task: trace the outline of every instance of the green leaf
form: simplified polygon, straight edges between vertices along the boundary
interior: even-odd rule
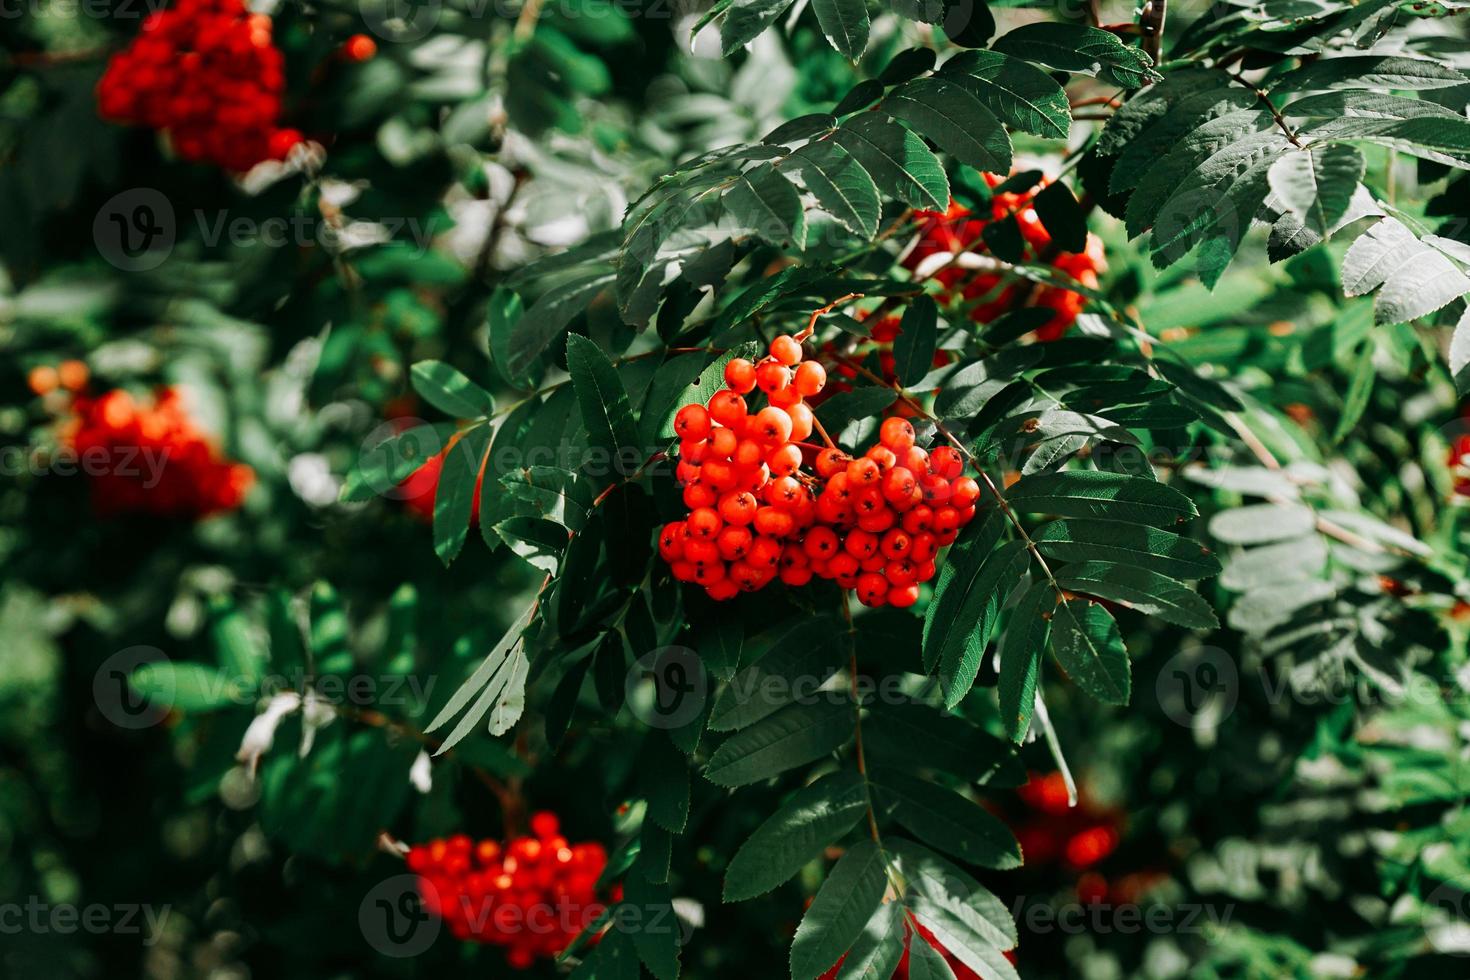
[[[1148,479],[1098,471],[1070,470],[1056,473],[1038,474],[1024,477],[1007,490],[1006,495],[1013,508],[1026,512],[1052,514],[1065,517],[1097,518],[1162,526],[1180,523],[1199,514],[1190,498],[1178,491]]]
[[[391,491],[441,451],[456,428],[455,422],[416,425],[365,447],[343,484],[341,499],[350,502],[361,502]]]
[[[869,778],[881,809],[922,841],[967,863],[994,869],[1018,868],[1022,862],[1019,844],[1003,822],[977,803],[954,791],[899,770],[886,767],[872,767]]]
[[[869,35],[869,17],[865,0],[812,0],[812,7],[822,32],[835,49],[850,61],[856,62],[866,47]]]
[[[541,296],[518,320],[506,346],[504,368],[509,377],[520,379],[530,370],[572,320],[585,309],[595,296],[616,280],[613,273],[597,273],[559,285]]]
[[[1161,148],[1148,160],[1128,201],[1125,214],[1127,232],[1130,238],[1138,236],[1154,225],[1167,200],[1208,161],[1227,150],[1234,154],[1223,159],[1222,164],[1233,163],[1244,139],[1252,138],[1251,148],[1259,148],[1263,138],[1269,138],[1275,122],[1269,113],[1256,108],[1247,108],[1225,113],[1201,123],[1190,119],[1194,127],[1180,134],[1170,146]],[[1173,221],[1174,230],[1194,216],[1195,212],[1209,205],[1197,200],[1192,207],[1185,201]],[[1212,177],[1222,177],[1228,168],[1222,166]]]
[[[992,50],[1064,71],[1092,75],[1126,88],[1136,88],[1161,78],[1152,68],[1148,57],[1141,50],[1125,46],[1115,34],[1094,27],[1061,22],[1038,22],[1025,25],[1009,32],[995,41]]]
[[[1050,75],[1027,62],[990,50],[963,51],[944,63],[939,72],[940,76],[960,84],[971,92],[1002,121],[1011,126],[1042,137],[1065,139],[1069,133],[1071,121],[1070,109],[1065,91]]]
[[[581,657],[569,667],[558,682],[545,710],[545,736],[548,743],[553,749],[559,748],[573,717],[583,684],[593,660],[591,655]]]
[[[1393,56],[1363,55],[1359,56],[1341,56],[1318,60],[1279,77],[1271,85],[1272,94],[1320,90],[1379,88],[1407,90],[1433,89],[1470,83],[1470,77],[1434,61]]]
[[[805,248],[806,224],[801,200],[796,188],[769,163],[764,163],[741,174],[731,189],[725,194],[724,201],[731,214],[742,227],[774,245],[792,244],[798,249]]]
[[[706,773],[710,781],[726,787],[735,787],[767,779],[780,773],[815,761],[834,751],[852,737],[854,722],[853,706],[844,700],[821,698],[814,704],[793,704],[730,737],[711,756]]]
[[[1332,439],[1335,444],[1341,444],[1359,423],[1368,405],[1377,375],[1374,360],[1376,345],[1370,338],[1362,347],[1343,404],[1343,409],[1333,433]]]
[[[845,956],[836,980],[891,980],[903,956],[905,930],[901,903],[894,901],[879,906],[865,925],[862,932]]]
[[[735,0],[730,4],[721,28],[721,43],[723,56],[728,57],[769,28],[791,4],[792,0]]]
[[[1085,561],[1065,566],[1054,573],[1057,583],[1064,589],[1117,602],[1181,627],[1189,629],[1213,629],[1218,627],[1218,621],[1207,602],[1183,584],[1153,571],[1105,561]]]
[[[1402,224],[1394,218],[1385,218],[1353,242],[1343,260],[1341,273],[1344,290],[1348,296],[1365,295],[1382,286],[1375,302],[1375,321],[1381,325],[1400,323],[1428,315],[1470,292],[1470,279],[1443,253],[1420,241]]]
[[[790,622],[790,629],[781,631],[772,651],[741,670],[720,694],[713,707],[709,722],[712,731],[738,730],[766,717],[800,697],[811,695],[803,685],[807,683],[820,684],[837,672],[843,662],[842,651],[834,641],[838,634],[830,617],[799,618]]]
[[[882,105],[883,110],[906,123],[960,162],[984,171],[1006,173],[1010,169],[1012,154],[1010,140],[1000,120],[969,90],[942,77],[930,76],[915,79],[890,92]]]
[[[841,770],[799,790],[743,843],[730,861],[724,880],[724,902],[735,902],[754,898],[769,892],[789,879],[807,864],[821,856],[825,849],[851,830],[864,816],[868,804],[863,778],[853,770]]]
[[[503,539],[514,553],[533,567],[547,574],[555,574],[568,544],[567,530],[556,523],[542,519],[525,517],[513,517],[498,522],[494,527],[496,534]]]
[[[921,379],[932,367],[938,338],[937,323],[938,309],[932,298],[927,295],[921,295],[908,305],[904,312],[900,325],[901,331],[893,343],[896,377],[902,385],[911,386]]]
[[[572,980],[640,980],[639,958],[634,946],[626,934],[614,928],[609,930],[587,956],[570,975]]]
[[[1148,569],[1180,579],[1199,579],[1218,574],[1220,567],[1218,559],[1198,541],[1155,528],[1116,522],[1075,519],[1046,523],[1032,532],[1032,538],[1043,555],[1067,561],[1106,560]]]
[[[1461,317],[1454,330],[1449,350],[1449,366],[1453,376],[1458,393],[1463,397],[1470,395],[1470,307]]]
[[[1238,507],[1222,511],[1211,518],[1208,527],[1210,534],[1221,542],[1240,545],[1254,545],[1302,536],[1314,532],[1317,518],[1311,508],[1300,504],[1265,503]]]
[[[1080,253],[1086,250],[1088,232],[1086,214],[1070,190],[1062,180],[1056,180],[1044,188],[1033,200],[1033,206],[1042,225],[1051,237],[1055,245],[1065,252]]]
[[[658,412],[661,422],[649,441],[672,440],[675,436],[673,420],[679,409],[689,404],[706,404],[712,395],[724,387],[724,370],[729,361],[737,357],[750,357],[760,350],[758,343],[750,342],[736,347],[707,364],[698,355],[683,355],[667,363],[675,363],[689,359],[691,363],[664,377],[661,369],[654,382],[654,391],[650,392],[648,409],[645,414],[645,425],[649,427],[654,411]]]
[[[1049,582],[1036,582],[1027,591],[1012,610],[1010,620],[1001,640],[998,697],[1002,720],[1007,736],[1019,745],[1028,731],[1034,709],[1041,659],[1047,647],[1052,615],[1057,602],[1056,590]]]
[[[892,58],[879,75],[878,81],[885,86],[894,86],[931,71],[935,65],[936,55],[932,48],[924,47],[914,47],[900,52]]]
[[[1025,771],[1008,745],[970,722],[939,707],[915,702],[897,701],[874,706],[864,722],[865,745],[870,756],[900,766],[914,764],[914,745],[926,747],[919,765],[941,771],[968,782],[999,785],[1020,785],[1025,779]]]
[[[904,903],[925,927],[931,930],[939,944],[971,969],[984,972],[985,977],[1015,978],[1016,974],[1000,952],[1015,946],[1017,939],[1016,926],[1004,904],[963,870],[919,844],[898,838],[887,842],[906,887]]]
[[[1319,238],[1327,238],[1347,210],[1364,171],[1364,160],[1354,147],[1335,145],[1288,153],[1272,164],[1268,173],[1268,185],[1288,212],[1296,216],[1307,231]]]
[[[491,705],[506,689],[515,673],[514,654],[518,652],[522,634],[534,616],[536,607],[532,603],[511,625],[470,677],[457,689],[450,699],[424,730],[428,733],[434,732],[445,725],[468,706],[470,710],[436,751],[435,755],[441,755],[464,737],[490,709]]]
[[[815,197],[819,206],[850,231],[870,238],[876,234],[881,213],[881,204],[878,189],[869,173],[844,149],[833,140],[821,140],[807,144],[790,156],[781,166],[797,171],[806,187]]]
[[[1105,608],[1094,602],[1068,599],[1057,606],[1052,620],[1051,651],[1079,688],[1104,703],[1122,705],[1128,704],[1131,688],[1129,660],[1117,624]]]
[[[431,405],[454,418],[475,418],[491,414],[494,409],[493,396],[449,364],[434,360],[416,362],[411,369],[411,379],[414,390]]]
[[[159,661],[141,664],[128,677],[128,686],[160,710],[178,710],[186,713],[208,711],[237,704],[248,704],[242,678],[232,678],[213,668],[197,663]]]
[[[614,921],[631,939],[640,959],[657,980],[679,980],[681,930],[672,905],[672,894],[669,884],[651,882],[644,874],[630,874],[624,880],[624,904],[634,913],[624,920],[615,914]]]
[[[527,504],[527,515],[553,521],[575,532],[584,526],[592,505],[591,489],[576,474],[559,467],[534,465],[507,473],[499,482],[510,496]]]
[[[467,537],[481,471],[493,436],[493,426],[481,422],[464,431],[459,439],[446,449],[434,500],[433,539],[435,552],[447,568],[461,550]]]
[[[915,935],[909,945],[910,954],[907,976],[910,980],[954,980],[956,975],[940,952],[921,936]]]
[[[646,737],[637,768],[639,775],[639,792],[647,801],[649,819],[672,834],[682,834],[688,821],[690,806],[690,780],[687,760],[666,734],[654,731]]]
[[[628,396],[613,364],[597,344],[578,334],[568,336],[567,351],[568,369],[591,445],[608,452],[610,465],[608,475],[630,475],[640,463],[643,455]]]
[[[995,551],[1001,540],[1004,524],[999,514],[991,512],[980,522],[961,534],[942,567],[935,588],[934,596],[927,607],[921,641],[924,669],[926,673],[935,671],[941,659],[942,638],[948,634],[948,618],[939,616],[939,608],[951,590],[962,591],[966,582],[970,581],[986,559]],[[951,599],[951,613],[962,604],[960,599]],[[968,574],[961,575],[961,566]]]
[[[946,705],[953,709],[969,692],[980,667],[981,659],[998,622],[999,612],[1024,575],[1029,558],[1023,541],[1009,541],[986,557],[977,568],[963,558],[957,563],[952,556],[946,567],[955,567],[954,577],[941,602],[938,589],[932,608],[944,628],[933,637],[938,645],[939,677]]]
[[[865,113],[844,121],[832,137],[866,169],[882,191],[915,208],[946,209],[949,199],[949,184],[942,165],[919,137],[873,113]]]
[[[874,418],[892,404],[897,397],[891,388],[873,385],[864,387],[856,387],[849,391],[840,392],[822,402],[818,411],[819,418],[834,434],[854,420]]]
[[[791,980],[813,980],[832,967],[863,933],[868,922],[881,903],[888,885],[885,854],[874,841],[864,840],[851,847],[835,865],[805,913],[797,930],[791,950]]]

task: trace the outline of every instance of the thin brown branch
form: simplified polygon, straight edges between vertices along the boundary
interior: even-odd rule
[[[1159,63],[1166,17],[1167,0],[1147,0],[1140,17],[1141,47],[1155,65]]]
[[[1295,133],[1286,122],[1280,111],[1270,99],[1266,91],[1256,86],[1237,71],[1225,70],[1225,74],[1233,80],[1250,90],[1271,114],[1276,124],[1292,144],[1298,148],[1305,148]]]

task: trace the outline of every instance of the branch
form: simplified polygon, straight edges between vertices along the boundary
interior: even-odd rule
[[[1146,0],[1140,19],[1140,29],[1142,37],[1141,47],[1155,65],[1159,64],[1166,16],[1167,0]]]

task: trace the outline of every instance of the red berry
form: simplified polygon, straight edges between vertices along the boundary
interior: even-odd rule
[[[914,446],[915,434],[913,427],[906,419],[895,417],[890,417],[883,422],[880,428],[880,443],[895,453],[903,453]]]
[[[729,388],[743,395],[752,392],[756,385],[756,372],[755,365],[749,360],[742,358],[732,358],[726,365],[724,372],[725,381]]]
[[[791,376],[790,369],[775,360],[768,359],[760,363],[756,369],[757,384],[760,389],[768,394],[784,390],[790,384]]]
[[[852,460],[845,471],[848,479],[855,486],[875,486],[881,478],[881,469],[877,463],[870,459],[863,457]]]
[[[676,414],[674,422],[674,429],[681,439],[688,440],[703,440],[711,433],[711,422],[709,414],[703,405],[691,404],[683,407]]]
[[[708,540],[713,539],[723,525],[722,519],[714,509],[707,507],[702,507],[693,511],[687,521],[688,536],[692,539],[699,539]]]
[[[722,390],[712,397],[709,404],[709,413],[716,422],[733,429],[742,428],[748,413],[745,399],[734,391]]]
[[[742,526],[752,523],[759,505],[754,495],[748,492],[741,491],[727,494],[719,500],[719,515],[727,525]]]
[[[782,365],[791,366],[797,365],[802,359],[802,353],[801,344],[789,335],[779,335],[771,343],[769,349],[771,356]]]
[[[756,431],[760,439],[768,444],[779,444],[787,442],[791,436],[792,422],[790,415],[780,408],[769,406],[760,411],[756,417]]]
[[[826,383],[826,372],[820,363],[813,361],[805,361],[796,368],[793,385],[798,392],[804,397],[811,397],[821,392]]]
[[[827,478],[831,477],[837,473],[845,471],[852,458],[837,448],[827,448],[818,453],[815,464],[818,474],[822,477]]]

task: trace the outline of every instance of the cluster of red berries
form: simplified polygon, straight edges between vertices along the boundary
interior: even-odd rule
[[[778,577],[789,586],[805,586],[814,576],[835,581],[869,606],[911,606],[919,596],[918,585],[935,576],[935,556],[975,515],[980,486],[964,474],[963,457],[947,446],[928,452],[915,445],[915,431],[907,420],[893,416],[882,423],[879,443],[855,458],[834,447],[822,448],[805,442],[816,423],[806,399],[823,391],[827,373],[817,361],[804,360],[800,341],[784,334],[771,342],[768,356],[757,363],[737,357],[725,365],[725,387],[703,405],[687,405],[676,414],[674,426],[680,440],[676,472],[690,516],[662,528],[658,549],[678,580],[698,583],[717,601],[762,588]],[[753,413],[745,398],[759,388],[768,404]]]
[[[933,933],[920,923],[917,930],[922,940],[939,952],[953,973],[956,980],[985,980],[981,976],[967,966],[942,946]],[[903,954],[890,980],[910,980],[910,953],[914,935],[914,931],[906,921]],[[845,957],[825,973],[818,980],[836,980],[844,963]],[[1004,954],[1010,962],[1015,963],[1014,952],[1008,951]]]
[[[1018,796],[1031,812],[1011,824],[1029,867],[1058,861],[1073,872],[1083,871],[1096,865],[1114,852],[1121,840],[1122,815],[1116,811],[1100,806],[1082,792],[1075,807],[1070,802],[1065,780],[1059,771],[1046,774],[1032,773],[1027,783],[1018,788]]]
[[[604,913],[607,904],[597,895],[597,883],[607,864],[607,850],[597,842],[571,844],[562,836],[557,815],[542,811],[530,818],[531,834],[502,843],[492,840],[472,841],[468,836],[458,835],[411,847],[406,856],[409,869],[419,876],[421,896],[426,910],[442,919],[455,937],[505,947],[509,966],[526,970],[538,958],[554,958]],[[609,898],[618,900],[618,888]]]
[[[1090,288],[1098,287],[1098,272],[1106,267],[1099,238],[1089,234],[1083,253],[1053,252],[1051,236],[1040,222],[1032,205],[1033,196],[1049,181],[1045,181],[1025,193],[1000,193],[992,196],[988,218],[952,201],[947,211],[919,212],[922,221],[919,242],[905,258],[904,264],[914,270],[936,253],[988,252],[982,233],[987,225],[1014,215],[1024,242],[1023,262],[1030,263],[1045,262]],[[1060,287],[1042,287],[1029,296],[1034,287],[1028,282],[1004,283],[999,273],[968,270],[955,265],[936,271],[934,278],[967,301],[985,298],[970,314],[974,321],[986,324],[1022,304],[1053,309],[1055,315],[1035,331],[1039,340],[1057,340],[1074,322],[1088,301],[1082,294]],[[989,187],[996,187],[1006,178],[988,173],[983,175]]]
[[[127,390],[113,390],[99,397],[78,396],[72,404],[76,415],[63,430],[63,442],[71,447],[84,472],[89,475],[94,509],[101,517],[133,512],[194,519],[237,508],[255,480],[250,466],[224,459],[210,438],[194,422],[187,410],[184,392],[170,386],[159,391],[151,403],[137,401]]]
[[[284,83],[283,56],[273,43],[271,18],[249,12],[241,0],[178,0],[169,9],[149,14],[132,44],[111,59],[97,89],[100,115],[109,120],[146,126],[167,133],[176,152],[185,159],[212,163],[240,173],[267,159],[283,159],[302,138],[298,131],[278,127]]]

